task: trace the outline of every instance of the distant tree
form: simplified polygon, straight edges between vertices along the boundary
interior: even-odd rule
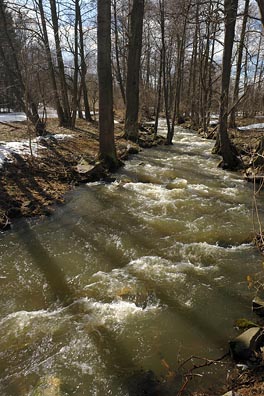
[[[111,53],[111,0],[97,0],[97,35],[98,57],[98,62],[97,66],[98,70],[99,92],[99,157],[100,159],[106,167],[112,170],[118,167],[118,162],[115,145],[114,136],[113,96],[112,76]]]
[[[144,0],[134,0],[132,6],[130,21],[128,60],[127,65],[126,97],[126,105],[125,128],[125,136],[131,140],[136,141],[138,137],[138,124],[139,102],[139,88],[140,66],[142,43],[143,20],[144,16]]]

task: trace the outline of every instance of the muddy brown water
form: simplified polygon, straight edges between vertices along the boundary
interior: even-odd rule
[[[62,395],[127,396],[137,394],[133,386],[134,373],[150,373],[159,378],[169,373],[162,362],[166,361],[174,371],[190,355],[217,358],[226,352],[228,340],[236,334],[233,328],[234,320],[242,317],[253,318],[250,310],[252,293],[247,286],[246,277],[260,270],[262,258],[249,242],[252,236],[252,186],[243,181],[239,175],[222,171],[216,167],[218,159],[210,154],[213,142],[201,139],[191,132],[177,127],[174,145],[144,151],[133,157],[115,176],[118,180],[111,184],[97,182],[80,187],[67,196],[67,204],[57,208],[53,216],[42,221],[24,221],[17,223],[13,230],[0,236],[0,282],[1,288],[0,325],[0,394],[4,396],[35,395],[37,383],[46,379],[52,383],[50,396],[56,395],[59,387]],[[220,379],[212,367],[203,370],[201,380],[209,384]]]

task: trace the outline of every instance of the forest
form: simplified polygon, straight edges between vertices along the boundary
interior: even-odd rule
[[[246,396],[263,393],[264,301],[263,259],[264,249],[264,208],[262,199],[264,174],[264,0],[0,0],[0,280],[1,296],[0,319],[0,392],[2,396],[156,396]]]
[[[262,29],[263,5],[261,1],[216,1],[194,2],[190,0],[177,2],[163,1],[150,1],[126,2],[118,1],[98,3],[98,11],[95,2],[87,1],[67,3],[57,2],[28,1],[9,4],[1,0],[1,109],[23,110],[39,135],[45,132],[45,109],[49,106],[56,110],[60,126],[75,128],[76,116],[92,122],[91,110],[95,111],[101,98],[100,122],[103,138],[101,144],[101,156],[108,156],[105,150],[114,151],[109,124],[113,123],[111,112],[113,107],[125,115],[125,136],[131,140],[137,140],[139,116],[155,118],[154,133],[157,133],[158,118],[161,112],[165,115],[167,123],[167,144],[172,142],[175,126],[188,118],[193,128],[201,128],[207,134],[212,114],[219,114],[219,142],[215,150],[221,152],[227,167],[232,168],[240,165],[230,145],[226,126],[235,128],[237,113],[249,117],[261,114],[263,102],[262,91],[263,62]],[[105,148],[103,140],[108,140]]]

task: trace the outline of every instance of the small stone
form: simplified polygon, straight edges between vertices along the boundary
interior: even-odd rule
[[[127,148],[127,152],[130,154],[138,154],[139,150],[137,146],[128,145]]]
[[[94,167],[94,165],[90,164],[86,161],[83,159],[77,164],[76,169],[78,173],[83,174],[91,171]]]

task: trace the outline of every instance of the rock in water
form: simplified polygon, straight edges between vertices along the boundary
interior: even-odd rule
[[[256,296],[253,301],[252,303],[252,307],[253,311],[254,312],[258,315],[262,317],[264,317],[264,301],[260,298]]]
[[[240,361],[247,360],[255,356],[260,351],[260,347],[263,346],[264,336],[264,332],[262,328],[258,327],[254,327],[247,330],[234,339],[229,343],[231,356],[236,360]]]

